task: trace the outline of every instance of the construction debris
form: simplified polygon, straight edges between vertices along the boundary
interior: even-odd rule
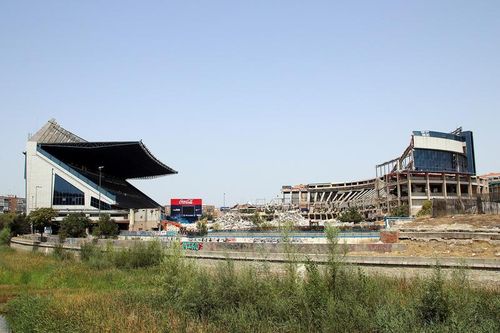
[[[220,230],[247,230],[252,229],[258,227],[252,221],[247,219],[243,218],[242,214],[235,212],[229,212],[216,219],[213,225],[217,224]],[[271,221],[264,222],[267,226],[276,227],[278,228],[285,225],[290,224],[295,227],[300,227],[309,226],[309,221],[301,216],[300,212],[294,211],[278,212]]]
[[[270,223],[273,226],[282,226],[288,224],[286,223],[291,223],[293,226],[298,227],[309,226],[309,220],[305,219],[299,212],[295,211],[287,211],[283,212],[279,212],[277,215]]]
[[[254,228],[255,226],[251,221],[245,220],[242,217],[240,213],[236,212],[229,212],[224,214],[216,219],[214,224],[218,224],[221,230],[246,230]]]

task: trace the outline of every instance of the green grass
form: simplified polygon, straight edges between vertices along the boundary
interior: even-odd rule
[[[457,272],[451,280],[444,280],[438,268],[430,278],[420,279],[390,278],[366,275],[362,270],[343,265],[334,245],[331,250],[332,260],[326,267],[309,263],[304,278],[296,270],[288,266],[282,274],[272,273],[267,265],[255,267],[248,265],[238,268],[230,261],[221,262],[214,268],[205,268],[183,257],[180,246],[172,246],[165,255],[153,256],[161,252],[155,244],[134,246],[131,250],[103,252],[95,248],[87,249],[87,258],[81,262],[61,257],[45,256],[0,248],[0,295],[16,295],[3,309],[13,330],[18,332],[250,332],[500,332],[500,292],[496,289],[470,287],[463,270]]]

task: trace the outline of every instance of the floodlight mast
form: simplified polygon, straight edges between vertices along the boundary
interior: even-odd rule
[[[102,170],[104,167],[105,166],[100,166],[98,167],[99,173],[99,201],[98,205],[99,215],[98,217],[100,218],[101,214],[101,184],[102,174]]]

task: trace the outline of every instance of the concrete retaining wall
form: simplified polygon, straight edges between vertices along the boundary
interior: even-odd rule
[[[286,253],[279,252],[281,244],[241,244],[221,243],[217,244],[207,243],[203,243],[203,248],[199,251],[186,251],[186,257],[202,259],[215,259],[224,260],[228,258],[236,260],[255,261],[288,262]],[[496,259],[443,258],[409,257],[355,256],[346,256],[343,260],[348,263],[365,266],[397,266],[420,267],[430,267],[438,264],[443,267],[465,267],[475,269],[500,271],[500,260]],[[42,243],[35,241],[18,237],[14,237],[11,241],[11,247],[19,250],[30,251],[36,251],[44,253],[51,253],[55,247],[55,243]],[[314,243],[314,247],[306,247],[303,243],[301,250],[310,250],[307,252],[301,252],[297,253],[297,260],[305,262],[311,260],[320,263],[327,263],[328,259],[326,252],[326,248]],[[375,246],[375,250],[385,249],[389,246],[394,250],[395,245],[398,249],[403,244],[362,244],[370,247]],[[121,247],[131,246],[135,241],[120,241],[115,240],[111,242]],[[63,245],[64,249],[79,253],[79,247],[68,245]],[[260,252],[254,245],[264,246]],[[267,247],[275,252],[265,252]],[[309,252],[314,250],[318,252]]]
[[[282,253],[286,252],[284,243],[248,243],[226,242],[204,242],[190,241],[184,243],[194,243],[203,245],[197,247],[198,251],[222,252],[269,253]],[[369,252],[388,253],[394,251],[402,251],[406,249],[406,245],[402,244],[362,243],[360,244],[338,244],[340,251],[353,252]],[[51,253],[58,242],[56,237],[49,237],[46,242],[40,242],[37,240],[21,237],[16,237],[11,240],[11,247],[19,249],[24,249],[46,253]],[[294,252],[302,253],[315,254],[328,253],[328,244],[300,244],[289,244]],[[114,247],[121,248],[130,247],[141,240],[113,240],[99,239],[97,244],[104,247],[110,244]],[[86,239],[74,239],[68,238],[63,244],[63,248],[73,251],[79,251],[81,245],[90,240]],[[158,238],[166,247],[172,242],[166,238]]]

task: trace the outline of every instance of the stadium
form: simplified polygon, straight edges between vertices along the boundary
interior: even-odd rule
[[[409,144],[400,156],[375,166],[376,171],[375,178],[367,180],[343,183],[315,183],[304,185],[282,186],[282,203],[292,209],[299,209],[303,215],[311,220],[327,220],[334,219],[343,211],[350,207],[356,207],[368,218],[374,218],[378,216],[390,214],[396,207],[407,206],[409,214],[414,215],[419,211],[426,200],[439,199],[454,199],[458,200],[473,199],[488,192],[488,184],[487,179],[476,176],[476,168],[473,135],[472,131],[464,131],[460,128],[450,133],[431,131],[414,131]]]
[[[157,228],[164,217],[163,207],[131,184],[126,180],[152,178],[178,173],[154,157],[144,144],[140,141],[100,142],[89,142],[66,130],[60,126],[52,119],[28,140],[25,155],[25,182],[28,215],[32,210],[42,207],[51,207],[58,211],[60,217],[73,212],[80,212],[95,220],[102,213],[109,214],[118,224],[121,230],[148,230]]]

